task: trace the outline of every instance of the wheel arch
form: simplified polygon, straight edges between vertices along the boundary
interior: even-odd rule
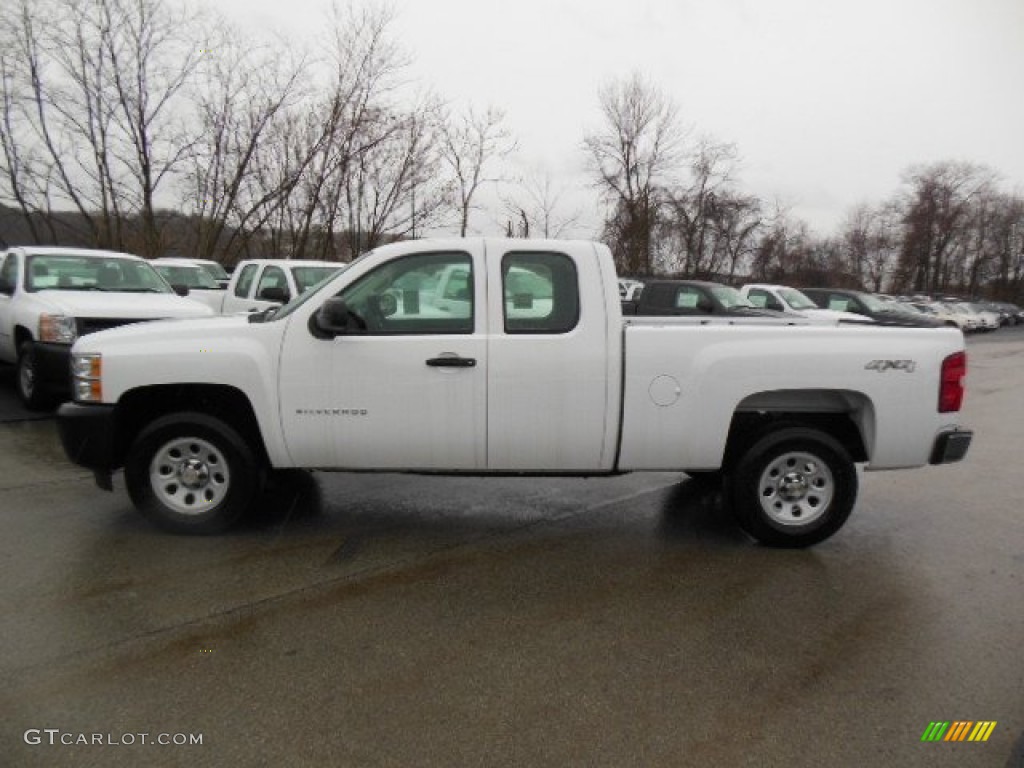
[[[805,390],[779,390],[756,393],[745,398],[737,406],[732,416],[723,459],[723,468],[727,469],[735,464],[746,448],[768,433],[790,426],[801,426],[817,429],[837,440],[846,450],[855,462],[869,461],[875,433],[875,410],[870,398],[862,393],[850,390],[809,389]]]
[[[141,387],[125,392],[119,400],[115,439],[117,464],[121,465],[129,448],[143,429],[158,418],[179,411],[190,411],[215,417],[229,424],[253,449],[259,460],[265,464],[269,462],[265,442],[252,403],[243,391],[230,385],[210,384],[167,384]]]

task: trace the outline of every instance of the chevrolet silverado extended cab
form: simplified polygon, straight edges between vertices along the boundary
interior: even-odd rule
[[[973,436],[958,423],[966,370],[963,336],[956,330],[824,326],[755,318],[622,318],[612,256],[604,245],[574,241],[459,239],[400,242],[371,250],[314,290],[282,307],[262,313],[117,329],[81,338],[73,350],[76,402],[63,405],[58,416],[63,445],[70,460],[93,470],[101,487],[111,489],[111,473],[123,467],[127,491],[140,512],[172,532],[208,533],[224,529],[248,509],[270,469],[375,470],[440,473],[605,475],[638,470],[674,470],[721,479],[731,507],[745,531],[769,546],[804,546],[824,540],[843,525],[855,504],[859,463],[872,470],[907,468],[962,459]]]
[[[48,247],[15,247],[0,255],[0,362],[14,364],[17,369],[15,378],[18,394],[25,406],[33,410],[41,410],[51,406],[54,401],[70,397],[70,349],[76,338],[102,329],[154,319],[209,316],[213,312],[200,303],[176,295],[169,284],[144,259],[124,253],[87,249]]]

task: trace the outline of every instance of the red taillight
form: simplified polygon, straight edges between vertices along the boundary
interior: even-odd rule
[[[961,409],[965,389],[964,382],[967,371],[967,360],[966,353],[961,351],[948,356],[943,361],[941,371],[941,378],[938,405],[939,413],[956,412]]]

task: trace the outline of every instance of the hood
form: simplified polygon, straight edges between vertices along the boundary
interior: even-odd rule
[[[147,319],[204,317],[212,315],[214,311],[203,303],[173,294],[44,290],[36,294],[37,298],[59,312],[71,317],[104,318]]]
[[[218,315],[195,319],[167,319],[144,323],[127,325],[82,336],[75,342],[74,349],[75,353],[97,351],[111,342],[123,342],[134,343],[141,339],[151,342],[155,338],[154,333],[159,334],[160,341],[183,339],[208,338],[224,334],[243,327],[251,325],[247,315],[235,315],[225,316]]]

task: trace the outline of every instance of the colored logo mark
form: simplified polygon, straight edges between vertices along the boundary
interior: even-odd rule
[[[940,741],[953,742],[984,742],[988,740],[997,725],[996,721],[934,721],[929,723],[921,737],[921,742],[936,742]]]

